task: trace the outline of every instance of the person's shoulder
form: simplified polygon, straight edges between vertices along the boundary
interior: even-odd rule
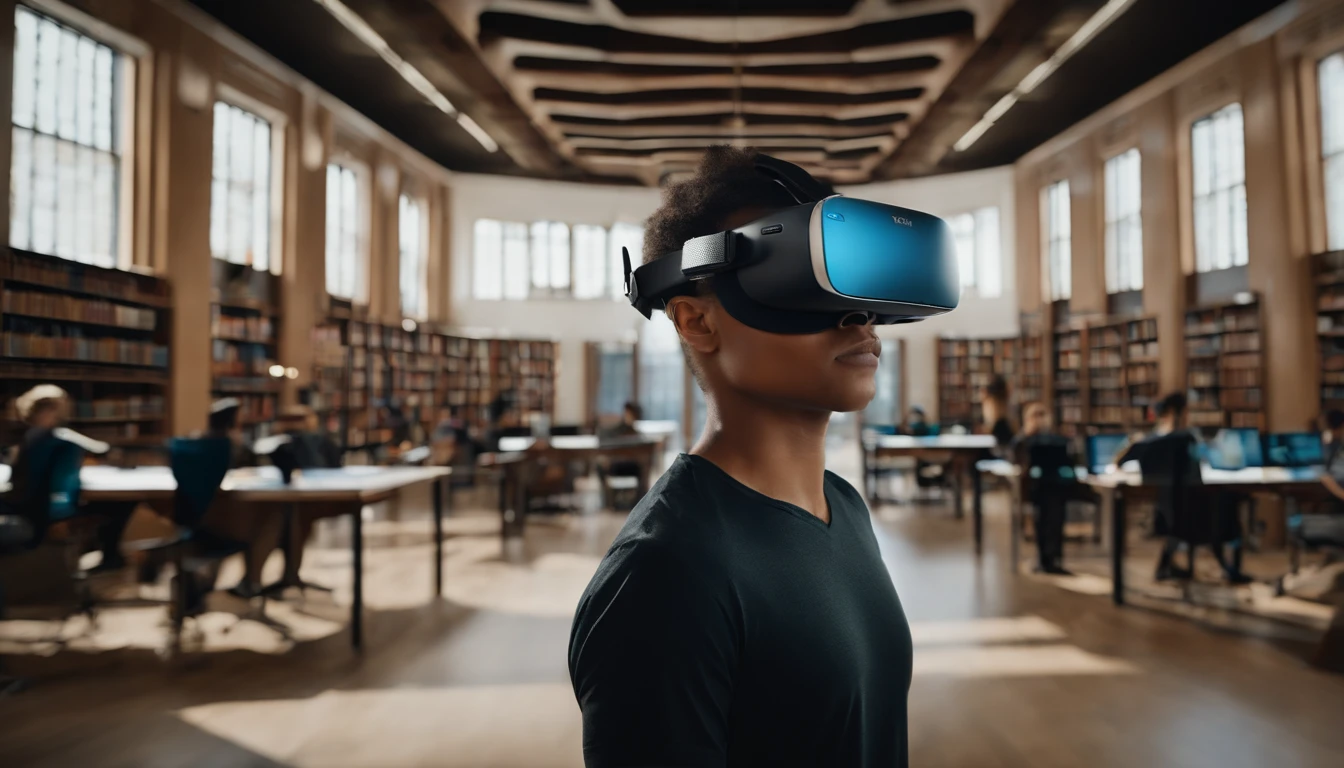
[[[695,537],[693,531],[709,524],[713,505],[707,499],[700,486],[703,480],[697,477],[693,462],[684,455],[677,458],[632,510],[622,530],[613,544],[613,549],[628,543],[641,542],[671,544]]]
[[[825,470],[825,486],[834,492],[837,498],[866,510],[866,503],[863,497],[852,484],[831,470]]]

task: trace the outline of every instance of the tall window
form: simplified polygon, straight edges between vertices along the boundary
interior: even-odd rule
[[[1002,272],[998,207],[988,207],[955,216],[948,219],[956,242],[961,288],[974,290],[980,297],[995,297],[1000,295],[1002,290]]]
[[[1247,210],[1245,179],[1243,117],[1241,105],[1232,104],[1194,123],[1191,132],[1193,168],[1193,217],[1195,233],[1196,268],[1200,273],[1248,264]]]
[[[581,299],[598,298],[607,293],[607,283],[609,271],[608,261],[607,232],[603,227],[592,225],[577,225],[573,227],[574,239],[574,297]]]
[[[532,288],[539,293],[561,293],[568,291],[570,283],[570,228],[564,223],[542,221],[531,224],[531,262]]]
[[[16,9],[12,119],[11,210],[10,244],[15,247],[106,267],[116,267],[118,251],[118,191],[120,184],[122,140],[119,129],[124,62],[122,56],[108,46],[21,5]]]
[[[270,269],[271,241],[273,214],[271,203],[272,164],[271,160],[272,136],[270,122],[225,102],[215,102],[214,114],[210,241],[212,256],[234,263],[250,265],[261,272]]]
[[[1109,159],[1105,165],[1105,248],[1106,284],[1108,293],[1141,290],[1143,286],[1140,160],[1138,149],[1131,149]]]
[[[326,257],[326,284],[328,293],[339,298],[358,300],[365,298],[366,271],[367,267],[364,216],[360,181],[354,169],[334,163],[327,165]]]
[[[528,248],[529,240],[527,225],[516,222],[504,222],[502,228],[503,298],[517,300],[528,298],[529,292]]]
[[[598,384],[596,414],[600,417],[619,417],[623,412],[624,404],[635,399],[633,388],[634,352],[632,344],[607,342],[598,345]]]
[[[684,359],[675,326],[663,312],[654,312],[650,322],[640,324],[641,339],[639,349],[639,401],[644,411],[644,419],[672,421],[679,425],[683,422],[684,393]],[[679,427],[669,439],[668,450],[678,450],[681,442],[681,431]]]
[[[1318,68],[1318,80],[1321,121],[1322,155],[1328,243],[1329,250],[1344,250],[1344,53],[1336,53],[1320,61]]]
[[[401,304],[403,315],[422,319],[428,316],[426,232],[422,203],[402,193],[399,198],[399,275]]]
[[[1042,210],[1043,256],[1048,282],[1048,294],[1051,301],[1064,300],[1071,298],[1071,231],[1069,185],[1065,179],[1045,188],[1042,193]]]
[[[494,300],[503,298],[503,279],[502,260],[503,238],[503,223],[495,220],[482,219],[475,221],[474,230],[473,274],[473,296],[478,299]]]

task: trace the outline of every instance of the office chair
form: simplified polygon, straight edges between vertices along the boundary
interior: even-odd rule
[[[1197,546],[1207,544],[1225,571],[1240,574],[1242,547],[1240,526],[1236,516],[1235,498],[1223,493],[1211,493],[1203,485],[1196,449],[1196,439],[1188,433],[1175,432],[1149,440],[1139,457],[1140,470],[1145,483],[1151,483],[1158,488],[1154,533],[1187,544],[1189,578],[1193,578]],[[1231,546],[1234,554],[1232,567],[1227,566],[1221,547],[1225,544]],[[1163,559],[1159,564],[1159,570],[1170,565],[1171,556],[1165,549]]]
[[[142,547],[147,552],[164,552],[175,567],[172,579],[170,609],[171,641],[164,655],[175,656],[181,651],[183,630],[187,619],[203,614],[205,595],[213,590],[215,572],[220,562],[230,556],[244,552],[248,544],[212,534],[201,526],[230,467],[233,445],[228,438],[205,437],[201,438],[175,438],[169,441],[170,467],[177,486],[173,502],[173,521],[178,529],[173,537]],[[250,619],[269,627],[289,640],[288,628],[265,615],[266,595],[259,595],[260,610],[239,617],[239,621]]]
[[[1052,435],[1039,435],[1030,439],[1026,446],[1025,471],[1022,480],[1022,500],[1035,508],[1034,532],[1042,570],[1061,566],[1069,501],[1084,501],[1088,498],[1076,475],[1075,464],[1067,437]],[[1100,517],[1097,505],[1093,502],[1093,539],[1098,538],[1100,533]]]

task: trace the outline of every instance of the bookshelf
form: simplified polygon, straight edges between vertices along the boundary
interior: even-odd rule
[[[1086,369],[1083,364],[1084,332],[1082,328],[1065,327],[1054,330],[1053,388],[1054,420],[1056,428],[1061,434],[1071,437],[1081,434],[1086,421]]]
[[[1320,401],[1322,413],[1331,409],[1344,409],[1344,250],[1316,255],[1314,259],[1315,277],[1317,288],[1317,333],[1320,363]]]
[[[1126,410],[1125,426],[1128,430],[1145,429],[1154,423],[1152,407],[1160,397],[1159,352],[1157,319],[1149,317],[1128,320],[1123,323],[1124,343],[1124,391]]]
[[[7,405],[12,399],[38,383],[52,382],[66,390],[72,400],[70,427],[91,437],[111,443],[139,463],[162,462],[158,449],[169,434],[169,290],[167,282],[147,275],[100,267],[17,250],[0,251],[0,403],[7,404],[0,425],[0,444],[11,444],[21,437],[23,428]]]
[[[1044,402],[1044,387],[1045,373],[1042,338],[1039,330],[1025,323],[1019,342],[1020,351],[1018,380],[1015,388],[1018,406],[1033,402]]]
[[[1009,384],[1011,397],[1017,394],[1016,378],[1022,341],[1016,337],[1002,338],[961,338],[945,337],[938,340],[938,360],[939,422],[944,425],[960,424],[975,427],[983,422],[980,394],[996,375],[1003,375]]]
[[[1125,384],[1125,371],[1126,323],[1121,320],[1095,324],[1089,327],[1086,334],[1088,348],[1087,371],[1087,424],[1090,430],[1096,432],[1115,432],[1124,430],[1128,420],[1129,400]]]
[[[1190,426],[1211,431],[1224,427],[1265,428],[1263,361],[1260,306],[1257,299],[1244,303],[1201,307],[1189,310],[1185,314],[1185,336]]]
[[[284,374],[274,376],[273,366],[279,365],[277,324],[279,316],[276,304],[278,294],[278,276],[246,266],[214,259],[212,263],[213,286],[211,300],[212,375],[211,398],[234,397],[242,403],[238,420],[246,439],[250,441],[270,434],[277,411],[279,394]]]

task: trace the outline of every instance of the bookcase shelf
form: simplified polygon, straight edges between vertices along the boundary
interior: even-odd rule
[[[1225,427],[1265,429],[1261,306],[1257,299],[1247,303],[1218,305],[1194,308],[1185,312],[1185,339],[1187,362],[1187,387],[1190,426],[1210,431]]]
[[[1053,387],[1054,423],[1060,434],[1071,437],[1081,434],[1085,429],[1088,417],[1087,380],[1089,370],[1084,361],[1084,329],[1080,327],[1061,327],[1054,330]]]
[[[278,363],[279,279],[272,273],[215,259],[212,263],[213,286],[211,300],[212,372],[212,396],[231,396],[241,401],[239,421],[247,441],[270,435],[277,412],[280,381],[270,375],[270,368]]]
[[[1154,421],[1152,407],[1160,397],[1159,352],[1159,341],[1156,318],[1141,318],[1124,321],[1123,325],[1124,341],[1124,391],[1126,402],[1125,428],[1132,431],[1149,427]]]
[[[137,463],[162,463],[163,455],[159,449],[169,434],[168,314],[171,301],[167,282],[145,274],[105,268],[14,249],[1,249],[0,254],[0,406],[0,444],[13,444],[24,431],[9,406],[13,398],[40,382],[56,382],[68,392],[72,401],[71,426],[84,434],[114,444]]]
[[[1313,267],[1316,273],[1317,291],[1317,323],[1320,375],[1320,403],[1322,411],[1344,408],[1344,313],[1344,254],[1344,250],[1315,255]]]
[[[941,337],[938,346],[938,372],[939,422],[944,425],[960,424],[971,428],[984,422],[979,395],[996,375],[1002,375],[1009,381],[1011,393],[1019,365],[1019,358],[1022,342],[1018,337],[990,338]]]

